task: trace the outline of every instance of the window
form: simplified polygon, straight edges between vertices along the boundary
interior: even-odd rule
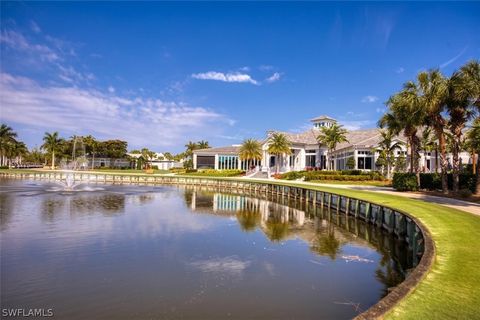
[[[238,169],[238,156],[234,155],[219,155],[218,158],[218,168],[219,170],[223,170]]]
[[[307,155],[306,158],[306,167],[315,167],[316,165],[316,156],[314,155]]]
[[[215,165],[215,156],[197,156],[197,168],[200,169],[206,169],[206,168],[210,169],[214,169]]]
[[[372,168],[372,157],[358,157],[358,163],[357,165],[358,169],[365,170],[371,170]]]
[[[314,149],[313,149],[306,150],[306,153],[311,153],[315,154],[316,152],[316,150]]]

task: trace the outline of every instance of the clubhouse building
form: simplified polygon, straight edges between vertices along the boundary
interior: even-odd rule
[[[378,146],[382,139],[381,132],[379,128],[347,131],[346,137],[348,142],[338,144],[335,150],[329,156],[327,147],[316,141],[322,127],[329,127],[338,121],[330,117],[323,115],[310,120],[313,127],[302,133],[296,133],[275,131],[269,131],[266,138],[260,141],[263,153],[261,161],[253,163],[258,168],[265,172],[270,171],[274,172],[278,166],[280,172],[307,170],[324,170],[328,167],[338,170],[348,169],[347,160],[353,156],[356,169],[367,171],[377,170],[375,164],[379,156]],[[230,146],[195,150],[193,154],[194,169],[215,169],[219,170],[232,169],[249,170],[247,162],[240,160],[239,154],[241,145],[234,145]],[[279,132],[285,134],[291,144],[291,155],[276,156],[268,153],[269,136],[275,132]],[[434,172],[436,163],[435,152],[422,152],[420,159],[420,168],[426,172]],[[409,162],[406,139],[398,135],[395,140],[403,143],[401,149],[395,151],[395,157],[405,156],[407,167]],[[471,163],[471,156],[463,151],[460,155],[461,163]],[[448,155],[449,163],[452,163],[451,155]],[[327,158],[331,166],[327,166]]]

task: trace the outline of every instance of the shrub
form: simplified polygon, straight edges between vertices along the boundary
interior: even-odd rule
[[[468,189],[461,189],[460,191],[459,189],[458,195],[463,198],[468,198],[472,195],[472,191]]]
[[[398,173],[394,173],[392,184],[394,189],[400,191],[417,191],[419,186],[418,185],[416,177],[417,176],[413,173],[400,173],[396,172]]]
[[[437,173],[420,173],[420,189],[435,190],[439,190],[442,188],[441,181],[441,174]],[[476,176],[470,173],[459,173],[459,189],[467,189],[474,193],[476,189]],[[449,173],[447,175],[448,189],[451,190],[453,189],[453,174]]]
[[[185,170],[188,175],[200,176],[217,177],[231,177],[238,176],[244,174],[244,171],[240,170],[233,169],[231,170],[219,170],[209,169],[198,171],[197,171],[193,169],[189,170]]]
[[[9,169],[9,167],[7,166],[0,166],[0,169]]]

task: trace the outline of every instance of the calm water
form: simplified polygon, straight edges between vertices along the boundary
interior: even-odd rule
[[[1,238],[1,308],[52,308],[57,318],[80,319],[226,319],[349,319],[374,304],[387,293],[387,289],[403,281],[405,272],[411,267],[411,254],[403,243],[368,225],[323,211],[306,208],[300,203],[281,204],[251,197],[172,187],[122,186],[97,185],[78,192],[57,192],[54,184],[35,181],[0,180]]]

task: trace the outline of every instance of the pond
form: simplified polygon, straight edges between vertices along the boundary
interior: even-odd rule
[[[0,179],[1,308],[37,308],[52,309],[55,317],[73,319],[143,319],[147,318],[186,319],[349,319],[372,306],[403,280],[415,264],[412,251],[405,242],[372,225],[300,202],[280,203],[271,199],[183,187],[163,186],[103,185],[81,186],[75,191],[62,191],[53,183],[34,181]]]

